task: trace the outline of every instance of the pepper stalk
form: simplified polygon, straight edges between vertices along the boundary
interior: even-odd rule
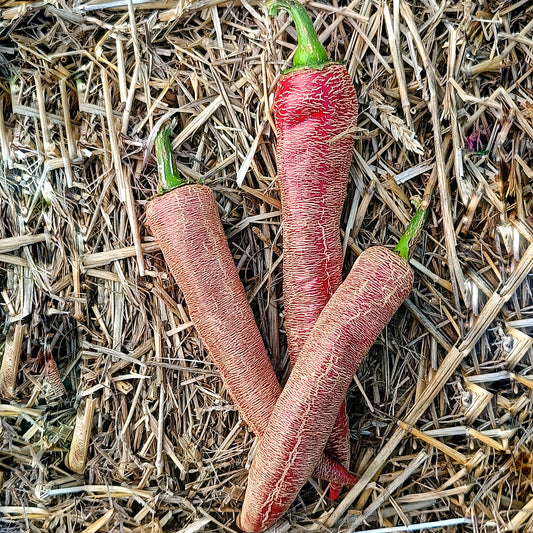
[[[272,0],[267,3],[267,7],[269,16],[277,16],[281,8],[287,11],[293,20],[296,28],[298,44],[293,59],[293,66],[291,70],[308,67],[313,68],[321,68],[330,62],[326,50],[319,40],[311,20],[304,6],[296,0]]]
[[[414,197],[411,201],[416,208],[415,214],[409,223],[406,229],[394,250],[404,259],[408,260],[418,239],[429,214],[429,210],[423,208],[421,200],[417,197]]]
[[[158,165],[158,173],[159,177],[158,186],[158,193],[162,194],[178,187],[188,184],[188,181],[182,178],[178,170],[173,157],[173,153],[170,139],[171,127],[166,127],[159,132],[155,140],[155,148]]]

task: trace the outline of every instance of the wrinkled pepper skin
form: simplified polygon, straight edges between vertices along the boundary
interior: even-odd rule
[[[260,442],[249,473],[248,484],[242,511],[238,519],[239,527],[246,532],[253,533],[262,531],[273,524],[289,507],[308,478],[321,454],[349,385],[360,363],[385,326],[412,289],[413,273],[406,260],[384,247],[372,247],[361,254],[345,281],[326,305],[304,347],[276,405],[267,429]]]
[[[358,111],[357,95],[350,77],[345,67],[337,63],[329,63],[321,68],[301,68],[281,75],[276,89],[273,107],[278,134],[276,153],[279,187],[282,205],[283,239],[283,285],[285,320],[290,361],[293,367],[299,358],[305,343],[325,305],[342,283],[343,252],[340,237],[340,220],[344,203],[353,148]],[[348,469],[350,456],[349,427],[345,407],[343,402],[325,452]],[[332,486],[330,497],[335,498],[342,487]]]
[[[149,201],[146,212],[147,222],[161,249],[167,264],[184,295],[194,325],[242,417],[256,435],[263,436],[275,404],[281,393],[281,389],[257,326],[227,242],[214,196],[208,187],[201,185],[185,185],[173,189]],[[315,476],[338,483],[353,484],[358,480],[336,462],[325,456],[316,465]]]

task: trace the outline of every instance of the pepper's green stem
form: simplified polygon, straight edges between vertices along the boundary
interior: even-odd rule
[[[172,148],[170,140],[171,128],[169,127],[161,130],[158,134],[155,140],[155,148],[158,165],[159,182],[158,185],[159,194],[164,193],[174,188],[186,185],[187,181],[182,178],[175,164],[173,157]]]
[[[408,260],[412,246],[416,243],[426,221],[429,213],[429,209],[421,209],[421,200],[413,198],[412,201],[416,208],[415,214],[408,225],[398,244],[394,250],[399,253],[400,256],[406,260]]]
[[[281,8],[286,10],[294,21],[296,29],[298,41],[298,45],[295,52],[293,62],[293,69],[305,67],[310,67],[314,68],[323,66],[330,62],[325,49],[318,39],[317,35],[312,22],[304,6],[296,0],[270,0],[267,4],[268,12],[270,16],[276,16]]]

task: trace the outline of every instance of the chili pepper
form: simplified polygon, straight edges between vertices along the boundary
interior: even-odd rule
[[[345,198],[358,112],[357,95],[350,77],[344,65],[330,61],[324,48],[320,43],[305,8],[295,0],[275,0],[267,3],[270,15],[277,15],[280,8],[287,10],[295,22],[298,40],[292,68],[281,75],[275,93],[273,108],[278,132],[276,154],[279,187],[281,195],[283,232],[283,285],[285,320],[290,361],[293,367],[299,358],[303,347],[323,308],[342,282],[343,251],[340,239],[340,219]],[[349,427],[345,406],[343,402],[325,452],[348,469],[350,453]],[[334,484],[330,491],[330,497],[335,500],[342,487]]]
[[[241,282],[229,248],[213,193],[204,185],[186,183],[180,176],[173,161],[169,136],[171,130],[167,129],[157,135],[156,148],[160,179],[160,194],[148,202],[146,213],[148,224],[161,248],[166,262],[183,293],[196,329],[219,371],[228,391],[244,420],[259,437],[263,434],[281,390]],[[317,465],[316,476],[350,485],[357,480],[340,465],[325,456]]]
[[[414,277],[407,260],[409,247],[416,239],[426,219],[427,212],[420,209],[415,215],[396,249],[399,255],[382,246],[371,247],[360,255],[347,278],[325,306],[298,359],[276,405],[251,466],[242,512],[238,520],[239,527],[246,532],[259,532],[273,524],[287,509],[311,474],[314,466],[326,443],[339,408],[344,399],[348,387],[360,363],[382,330],[411,291]]]

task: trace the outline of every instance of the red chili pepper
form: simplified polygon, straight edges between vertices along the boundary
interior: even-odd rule
[[[161,194],[148,202],[146,215],[148,223],[162,250],[166,262],[183,293],[196,328],[242,417],[259,437],[263,435],[281,390],[250,307],[231,254],[219,216],[215,199],[210,189],[203,185],[186,183],[180,176],[173,162],[169,137],[170,130],[164,130],[156,137],[156,150],[159,166]],[[315,470],[315,476],[351,485],[357,480],[335,461],[323,455]]]
[[[268,426],[260,442],[250,470],[245,498],[238,524],[245,532],[256,533],[272,525],[288,508],[309,476],[326,443],[340,405],[356,370],[382,330],[410,292],[413,284],[413,273],[408,263],[409,244],[415,241],[426,219],[427,211],[419,209],[396,248],[399,255],[382,246],[371,247],[360,255],[347,278],[326,305],[315,325],[272,413]]]
[[[293,367],[323,308],[342,282],[343,252],[339,235],[340,219],[345,198],[349,170],[351,162],[358,108],[356,91],[344,65],[329,61],[326,51],[320,43],[305,8],[295,0],[274,0],[267,4],[271,14],[275,16],[280,8],[287,10],[295,22],[298,40],[292,68],[281,76],[274,96],[274,111],[278,133],[276,157],[282,206],[283,238],[283,286],[285,317],[290,362]],[[325,452],[348,469],[350,453],[349,428],[344,401]],[[342,485],[332,485],[329,496],[334,499],[339,495]]]

